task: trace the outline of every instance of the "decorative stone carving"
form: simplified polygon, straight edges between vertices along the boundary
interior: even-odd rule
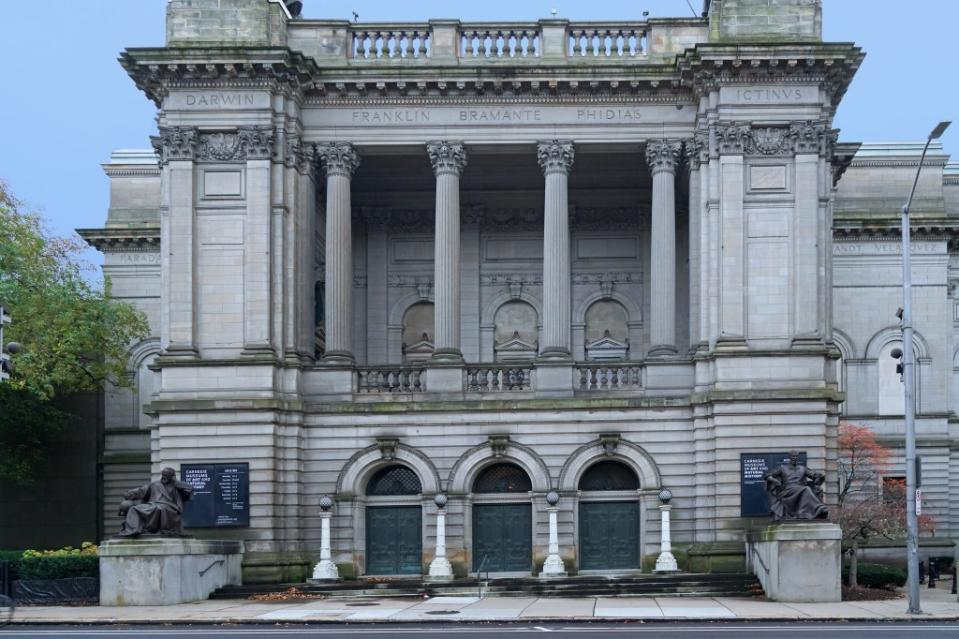
[[[601,433],[599,437],[605,456],[613,456],[617,449],[620,439],[620,435],[617,433]]]
[[[376,441],[381,454],[381,458],[387,461],[391,461],[395,459],[396,451],[400,439],[394,438],[377,438]]]
[[[752,129],[746,140],[744,152],[757,155],[769,156],[792,155],[793,147],[791,131],[784,128],[765,127]]]
[[[630,283],[641,279],[641,272],[603,272],[601,273],[574,273],[572,277],[572,283],[581,285],[588,284],[598,284],[602,289],[607,283],[610,287],[610,295],[612,291],[612,285],[622,283]]]
[[[480,280],[481,286],[486,286],[509,285],[517,283],[523,286],[534,285],[542,285],[542,274],[523,274],[523,275],[499,273],[489,273],[481,275]]]
[[[287,166],[294,168],[300,173],[306,175],[315,164],[315,146],[303,143],[301,136],[298,133],[288,132],[286,136],[286,154],[285,159]]]
[[[691,170],[698,169],[701,163],[708,161],[708,134],[704,131],[697,131],[692,138],[685,139],[683,143],[683,154]]]
[[[498,458],[505,455],[510,441],[509,435],[501,434],[503,435],[490,435],[488,438],[489,444],[494,456]]]
[[[508,286],[509,291],[511,299],[517,299],[521,298],[522,293],[523,283],[521,280],[514,280],[510,279]]]
[[[361,207],[359,211],[358,217],[370,228],[376,227],[377,228],[385,226],[391,220],[391,209],[384,207]]]
[[[742,154],[744,150],[749,134],[750,130],[748,125],[734,124],[721,124],[716,126],[715,132],[720,154]]]
[[[463,226],[479,226],[485,218],[486,207],[482,205],[467,205],[462,207],[461,222]]]
[[[270,159],[272,155],[274,132],[272,128],[258,127],[240,127],[234,132],[213,132],[200,134],[196,152],[196,159],[202,161],[226,162],[265,159]]]
[[[548,142],[542,142],[537,145],[537,153],[538,161],[543,171],[544,175],[555,172],[568,173],[573,165],[575,155],[574,144],[570,141],[564,141],[555,140]]]
[[[831,149],[830,145],[835,138],[835,133],[830,129],[825,121],[809,121],[790,124],[790,131],[795,141],[795,152],[799,154],[816,154],[825,155],[829,154]]]
[[[170,161],[194,160],[199,136],[196,127],[161,127],[157,136],[151,136],[151,142],[159,159],[160,164],[165,164]]]
[[[628,339],[624,340],[619,340],[611,336],[610,330],[605,330],[603,336],[598,339],[586,345],[587,360],[592,361],[618,361],[627,359],[629,348],[629,344]]]
[[[646,146],[646,159],[652,173],[656,173],[660,171],[674,171],[678,163],[682,146],[680,142],[665,139],[649,141]]]
[[[500,208],[487,211],[482,220],[484,227],[490,229],[514,231],[514,230],[541,231],[543,226],[543,210],[534,208]]]
[[[435,174],[451,173],[457,176],[461,176],[467,161],[467,155],[465,147],[462,143],[452,143],[448,141],[436,141],[427,143],[426,148]]]
[[[600,283],[600,291],[602,296],[607,299],[611,297],[613,290],[615,282],[610,279],[603,279]]]
[[[608,230],[636,232],[643,226],[644,220],[640,213],[639,209],[631,207],[614,207],[592,208],[572,207],[570,218],[570,224],[580,230]]]
[[[351,179],[361,160],[353,145],[349,143],[327,143],[315,146],[317,155],[327,176],[340,175]]]
[[[402,351],[405,361],[411,363],[424,362],[429,360],[433,355],[435,348],[434,344],[428,333],[423,332],[419,340],[409,345],[405,343],[402,346]]]
[[[538,342],[525,340],[521,337],[519,331],[514,331],[512,336],[494,345],[494,354],[496,362],[526,362],[530,361],[536,357],[538,346]]]
[[[429,298],[429,291],[432,289],[434,280],[432,276],[419,276],[396,274],[390,274],[388,277],[388,283],[391,288],[416,288],[420,296],[424,297],[425,290],[425,298]]]

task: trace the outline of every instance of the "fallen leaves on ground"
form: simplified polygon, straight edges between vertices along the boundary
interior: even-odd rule
[[[306,593],[294,587],[291,587],[285,591],[272,593],[254,594],[247,599],[255,601],[264,601],[268,602],[275,601],[284,601],[307,600],[325,599],[326,595],[319,593]]]
[[[860,586],[854,587],[849,587],[844,585],[842,588],[842,601],[860,601],[883,600],[893,600],[902,598],[904,595],[900,592],[885,589],[873,588],[868,588]]]

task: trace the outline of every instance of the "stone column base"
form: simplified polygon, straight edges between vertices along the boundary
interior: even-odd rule
[[[339,580],[339,575],[337,566],[331,560],[321,560],[315,567],[313,573],[312,578],[308,580],[310,583],[335,581]]]
[[[437,582],[450,581],[454,578],[452,566],[448,559],[444,558],[434,558],[430,564],[429,571],[426,581],[431,582]]]
[[[566,577],[567,573],[565,569],[565,565],[561,557],[557,555],[551,555],[546,558],[542,571],[539,576],[540,579],[546,579]]]
[[[655,567],[655,572],[660,573],[675,572],[679,571],[677,562],[673,554],[669,551],[664,551],[658,556]]]
[[[225,585],[241,585],[243,546],[241,541],[220,541],[174,538],[136,538],[132,539],[114,539],[104,542],[99,548],[100,592],[100,606],[169,605],[206,600],[213,591]]]
[[[819,521],[776,524],[762,529],[758,536],[747,542],[747,562],[762,584],[768,598],[774,601],[790,603],[841,602],[841,530],[838,525]]]

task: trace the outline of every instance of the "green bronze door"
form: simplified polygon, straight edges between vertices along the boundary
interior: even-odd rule
[[[529,572],[531,568],[531,504],[485,504],[473,506],[473,570],[479,570],[485,556],[487,560],[482,570],[492,572]]]
[[[366,508],[367,574],[377,575],[422,574],[422,525],[421,508],[417,506],[372,506]]]
[[[630,502],[580,502],[579,507],[580,569],[585,570],[612,569],[639,569],[638,502]]]

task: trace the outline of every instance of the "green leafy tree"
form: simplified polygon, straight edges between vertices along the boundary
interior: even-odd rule
[[[95,268],[83,259],[84,243],[78,238],[59,238],[48,232],[39,214],[24,210],[23,204],[14,198],[5,183],[0,182],[0,301],[11,313],[14,322],[5,329],[4,340],[20,342],[23,350],[13,358],[13,373],[0,392],[0,478],[22,484],[30,482],[47,449],[72,422],[72,416],[57,407],[57,399],[75,393],[100,390],[105,382],[126,387],[130,382],[125,372],[129,346],[150,334],[146,318],[131,305],[110,299],[109,280],[101,287],[90,281]]]

